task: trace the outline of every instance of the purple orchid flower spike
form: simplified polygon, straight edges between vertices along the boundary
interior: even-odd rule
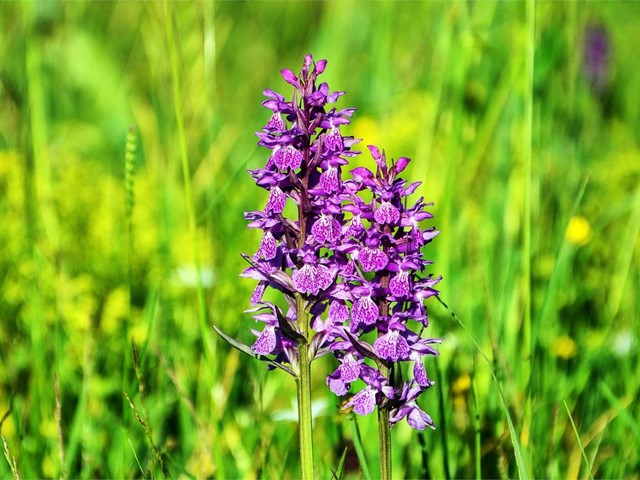
[[[328,65],[325,59],[314,63],[312,55],[306,55],[299,75],[288,69],[281,70],[282,79],[294,90],[290,100],[267,88],[263,105],[269,112],[265,126],[257,133],[258,145],[268,150],[263,168],[248,171],[258,187],[265,189],[264,209],[245,213],[249,228],[260,231],[258,249],[243,256],[249,265],[241,276],[258,281],[250,300],[256,325],[254,342],[249,346],[234,340],[216,328],[222,338],[238,349],[294,376],[298,389],[302,478],[313,479],[310,364],[314,359],[332,352],[339,365],[325,380],[330,390],[338,396],[353,394],[347,404],[356,414],[366,415],[377,409],[381,430],[381,458],[385,458],[382,478],[390,478],[390,427],[404,418],[415,430],[434,425],[417,404],[418,398],[430,385],[423,359],[438,352],[431,346],[441,341],[420,336],[429,322],[424,300],[439,293],[434,288],[441,278],[426,272],[432,262],[424,258],[425,248],[439,232],[432,227],[423,227],[424,221],[432,218],[422,197],[411,205],[407,198],[415,192],[420,182],[410,183],[398,177],[411,162],[406,156],[390,162],[378,147],[368,146],[376,168],[353,168],[349,179],[345,173],[350,159],[361,153],[352,148],[360,141],[344,134],[343,127],[349,124],[355,108],[336,109],[333,105],[345,92],[331,91],[327,83],[317,81]],[[411,379],[403,381],[403,366],[413,364]],[[283,301],[271,303],[267,291],[277,291]]]
[[[253,352],[264,355],[276,352],[284,340],[295,347],[300,342],[311,344],[314,332],[310,332],[307,318],[313,308],[324,311],[338,273],[343,268],[344,260],[339,253],[331,256],[330,251],[339,251],[346,222],[342,207],[344,192],[342,168],[348,164],[348,158],[361,153],[351,149],[357,141],[352,137],[344,136],[340,128],[349,124],[355,109],[350,108],[339,110],[330,106],[345,92],[332,92],[327,83],[318,83],[317,79],[325,70],[327,63],[325,59],[314,63],[312,55],[306,55],[301,72],[297,75],[289,69],[281,70],[282,79],[294,89],[291,101],[273,90],[265,89],[263,106],[271,112],[267,123],[257,134],[260,146],[267,148],[270,153],[264,167],[249,171],[258,186],[267,191],[266,202],[263,210],[245,213],[249,228],[261,230],[261,238],[257,252],[245,256],[250,265],[242,275],[257,280],[258,284],[251,298],[251,305],[261,305],[274,311],[277,307],[273,304],[261,300],[268,289],[280,291],[296,312],[296,323],[302,335],[292,335],[283,330],[273,314],[262,330],[256,330],[257,339],[252,348]],[[296,365],[291,365],[288,356],[279,356],[296,375]],[[297,214],[287,219],[285,211],[289,204]],[[318,341],[316,352],[325,351],[328,344]]]
[[[375,386],[361,377],[366,386],[352,397],[349,403],[357,414],[371,413],[373,405],[392,413],[389,421],[391,425],[406,417],[413,428],[422,429],[427,424],[432,425],[420,412],[416,400],[431,382],[427,378],[423,362],[425,356],[438,354],[430,345],[440,343],[439,339],[422,338],[420,334],[429,322],[424,300],[439,293],[434,287],[441,280],[427,273],[427,268],[432,262],[423,257],[425,248],[439,232],[422,226],[423,221],[432,218],[422,198],[408,207],[408,197],[414,193],[420,183],[408,183],[397,176],[411,161],[403,156],[396,162],[389,162],[384,152],[374,146],[368,146],[376,166],[374,171],[361,167],[352,170],[352,178],[345,181],[342,210],[349,215],[342,237],[343,250],[346,254],[346,260],[339,268],[336,284],[329,292],[331,304],[345,306],[350,312],[350,318],[341,317],[341,321],[328,324],[328,337],[334,339],[331,348],[340,364],[337,370],[327,377],[327,383],[335,394],[344,395],[351,390],[354,380],[344,372],[352,372],[354,363],[363,364],[358,370],[374,369],[381,379]],[[412,380],[399,382],[392,372],[400,372],[403,364],[414,363]],[[377,334],[371,343],[371,331]],[[363,201],[363,197],[372,199],[368,202]],[[419,389],[408,389],[415,384]]]
[[[337,280],[348,264],[348,256],[343,249],[342,241],[347,219],[342,207],[346,193],[342,170],[348,163],[348,159],[361,153],[351,149],[358,141],[343,134],[342,128],[349,124],[355,108],[339,109],[332,106],[345,92],[331,91],[327,83],[317,81],[328,65],[325,59],[314,63],[312,55],[306,55],[299,75],[288,69],[281,70],[282,79],[294,90],[290,100],[269,89],[265,90],[263,106],[270,112],[265,126],[258,133],[258,145],[268,150],[264,167],[249,171],[257,185],[267,191],[263,210],[245,213],[249,228],[259,230],[261,239],[256,252],[244,256],[250,266],[241,274],[258,282],[249,302],[260,312],[254,316],[260,328],[253,330],[256,338],[251,346],[242,344],[217,330],[224,339],[237,348],[293,375],[298,385],[302,478],[313,478],[311,424],[310,363],[316,358],[329,352],[336,339],[333,329],[347,320],[349,312],[343,299],[330,306],[333,291],[339,291]],[[278,305],[264,300],[268,290],[279,292],[288,306],[288,312],[281,311]],[[322,317],[328,310],[330,317],[325,321]]]

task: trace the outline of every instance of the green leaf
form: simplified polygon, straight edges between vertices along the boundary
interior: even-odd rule
[[[580,449],[588,471],[590,479],[592,480],[594,479],[593,474],[590,463],[587,457],[580,437],[568,406],[566,401],[563,400],[564,405],[571,424],[574,432]]]
[[[349,447],[345,447],[342,454],[337,467],[336,470],[331,469],[332,473],[332,480],[341,480],[343,475],[343,470],[347,452]]]
[[[263,355],[257,354],[251,350],[251,348],[245,344],[229,336],[213,324],[213,328],[218,335],[226,342],[232,347],[252,357],[265,362],[275,367],[283,370],[293,376],[295,376],[294,372],[289,368]]]

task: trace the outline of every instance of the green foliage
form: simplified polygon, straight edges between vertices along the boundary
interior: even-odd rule
[[[640,8],[633,2],[535,2],[535,17],[528,16],[524,2],[363,2],[167,2],[104,2],[3,2],[0,6],[0,267],[0,418],[5,462],[0,456],[0,477],[140,477],[295,478],[298,474],[293,381],[285,374],[240,354],[202,326],[214,323],[231,336],[250,343],[252,321],[244,312],[254,283],[237,277],[244,267],[240,252],[252,253],[260,240],[246,226],[241,212],[262,207],[266,199],[244,172],[266,162],[253,134],[267,119],[260,106],[263,88],[286,89],[276,72],[282,68],[298,69],[305,53],[329,60],[328,81],[333,88],[349,92],[340,105],[358,107],[350,133],[384,147],[389,155],[414,158],[406,177],[424,181],[418,192],[434,202],[434,223],[442,233],[433,244],[434,272],[443,275],[442,298],[463,322],[467,333],[438,302],[431,303],[432,335],[444,337],[440,356],[426,369],[438,382],[423,402],[439,429],[418,434],[403,424],[392,431],[394,477],[512,478],[521,473],[550,478],[633,477],[640,471],[638,336],[640,329],[640,149],[640,64],[635,60],[640,39]],[[376,420],[344,413],[319,374],[334,367],[323,358],[314,370],[316,470],[321,478],[360,478],[376,471]],[[611,82],[604,92],[593,91],[582,72],[584,27],[598,24],[605,27],[611,41]],[[527,76],[528,46],[535,46],[533,75]]]

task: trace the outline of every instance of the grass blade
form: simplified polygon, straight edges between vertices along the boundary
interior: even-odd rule
[[[344,465],[346,458],[348,447],[345,447],[341,456],[337,467],[335,470],[331,469],[332,473],[332,479],[337,480],[341,480],[343,475],[343,471]]]
[[[495,373],[491,367],[491,363],[473,336],[460,319],[439,296],[436,296],[439,302],[447,309],[469,337],[474,345],[485,361],[494,380],[498,389],[503,410],[507,421],[516,461],[517,465],[519,478],[523,480],[531,478],[524,453],[517,436],[513,422],[511,418],[503,391]]]
[[[363,446],[355,414],[352,414],[351,419],[352,433],[355,450],[360,463],[365,480],[371,480],[371,475],[368,468],[368,465]]]
[[[590,479],[593,480],[593,475],[590,464],[587,457],[580,437],[572,417],[566,401],[563,400],[564,405],[566,410],[578,443],[580,449],[585,462],[585,464],[588,470]]]

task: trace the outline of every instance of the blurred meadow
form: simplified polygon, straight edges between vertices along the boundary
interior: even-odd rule
[[[244,266],[240,253],[255,253],[260,234],[247,228],[242,212],[262,208],[267,198],[245,171],[267,162],[254,134],[270,116],[260,105],[264,87],[291,95],[278,73],[283,68],[299,71],[305,53],[330,61],[325,76],[331,88],[348,92],[337,105],[358,108],[348,132],[384,148],[390,156],[413,158],[405,178],[423,181],[418,193],[435,202],[433,224],[442,232],[428,248],[435,274],[442,274],[441,297],[450,310],[431,298],[429,336],[444,338],[439,356],[426,367],[437,383],[420,401],[437,425],[436,431],[415,432],[404,422],[392,430],[394,478],[512,478],[521,475],[550,478],[638,478],[640,474],[639,350],[640,226],[640,4],[635,2],[349,1],[98,2],[28,1],[0,2],[0,429],[3,439],[0,478],[159,478],[296,478],[299,473],[293,379],[229,348],[212,330],[211,324],[250,344],[252,320],[245,312],[255,282],[238,277]],[[345,448],[344,478],[377,476],[377,429],[375,416],[352,418],[325,386],[324,375],[335,368],[327,358],[313,365],[317,478],[330,478]],[[372,164],[366,153],[358,164]]]

